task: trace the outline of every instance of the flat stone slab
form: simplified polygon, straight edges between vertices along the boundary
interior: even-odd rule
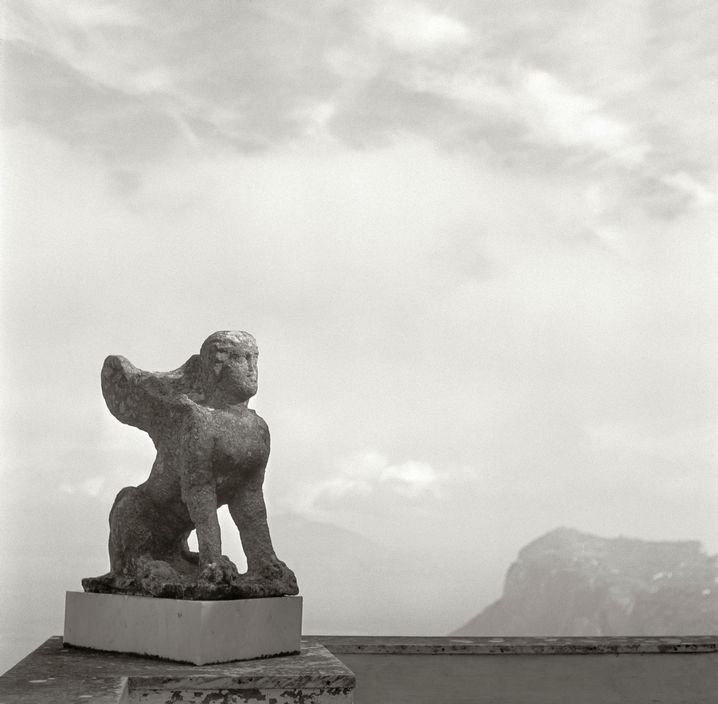
[[[145,655],[198,665],[245,660],[300,652],[302,605],[302,597],[283,597],[218,601],[194,601],[71,591],[66,593],[64,641],[67,645],[106,651]]]
[[[273,700],[279,704],[351,704],[356,680],[352,672],[319,643],[302,641],[299,655],[201,666],[159,660],[133,655],[64,647],[60,636],[51,638],[0,678],[0,704],[58,704],[68,702],[88,702],[92,704],[161,704],[170,703],[197,704],[211,702],[226,704],[266,704]]]
[[[453,636],[448,637],[311,635],[305,637],[320,642],[337,655],[351,654],[382,655],[522,655],[585,655],[718,654],[718,636],[643,636],[561,637],[495,637]]]

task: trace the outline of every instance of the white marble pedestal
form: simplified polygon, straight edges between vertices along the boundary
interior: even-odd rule
[[[66,592],[64,644],[98,650],[146,655],[197,665],[245,660],[300,652],[302,596],[218,601],[193,601],[79,592]]]

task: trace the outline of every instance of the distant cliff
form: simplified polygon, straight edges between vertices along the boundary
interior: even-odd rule
[[[561,527],[534,541],[520,551],[517,561],[508,570],[502,597],[458,630],[453,635],[597,636],[606,635],[718,635],[718,556],[708,557],[697,541],[671,542],[653,542],[626,538],[606,539]]]

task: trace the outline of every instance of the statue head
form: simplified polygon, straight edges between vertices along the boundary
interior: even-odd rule
[[[206,402],[218,402],[229,405],[244,403],[257,393],[257,368],[258,350],[256,341],[252,335],[243,331],[218,331],[209,336],[202,345],[200,351],[201,378]]]

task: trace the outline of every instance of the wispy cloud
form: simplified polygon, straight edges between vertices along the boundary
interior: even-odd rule
[[[521,135],[536,146],[546,149],[576,150],[586,158],[597,157],[626,166],[636,166],[643,162],[650,149],[649,144],[637,136],[633,127],[608,113],[597,100],[570,88],[549,72],[528,66],[514,65],[500,80],[490,79],[483,73],[455,73],[449,76],[435,70],[420,71],[412,76],[411,84],[417,90],[442,96],[477,115],[479,120],[502,120],[515,125]]]
[[[648,144],[636,140],[630,127],[606,113],[596,101],[570,89],[550,73],[530,68],[522,74],[519,82],[520,90],[517,102],[522,106],[521,112],[529,128],[533,128],[538,138],[544,137],[560,145],[571,147],[587,147],[629,166],[636,165],[642,161],[649,149]]]
[[[272,2],[240,12],[217,4],[207,11],[185,2],[180,13],[168,6],[110,2],[53,4],[36,0],[10,14],[9,72],[17,77],[13,112],[17,119],[32,122],[67,139],[90,144],[116,161],[159,159],[179,149],[231,148],[251,152],[289,141],[332,136],[355,146],[380,143],[410,131],[452,148],[460,145],[471,153],[491,149],[508,163],[560,163],[588,178],[608,177],[611,166],[640,172],[635,178],[662,178],[681,171],[696,179],[692,165],[678,165],[688,152],[706,167],[709,153],[692,150],[691,141],[699,132],[702,140],[711,136],[688,106],[693,94],[707,105],[712,53],[704,40],[687,44],[688,33],[710,25],[702,10],[651,13],[640,3],[613,3],[610,7],[526,8],[518,17],[513,10],[424,2],[365,3],[348,10],[329,3],[314,3],[309,10]],[[41,73],[52,78],[33,85],[32,76]],[[691,74],[681,68],[686,61],[699,69]],[[663,28],[675,25],[675,38]]]
[[[80,493],[91,497],[95,497],[99,496],[101,491],[107,480],[105,476],[99,475],[80,482],[62,482],[59,487],[61,493],[68,494],[73,494]]]
[[[391,493],[407,499],[417,499],[423,496],[440,497],[441,486],[447,479],[446,475],[441,475],[428,463],[415,460],[407,460],[393,464],[383,454],[372,451],[367,451],[348,458],[339,460],[333,476],[312,488],[311,506],[322,508],[334,507],[347,501],[352,502],[359,498],[363,500],[371,500],[373,496]]]
[[[684,171],[679,171],[675,173],[665,175],[662,179],[667,185],[682,191],[688,195],[697,206],[701,207],[714,206],[718,201],[718,174],[711,181],[707,181]]]
[[[371,32],[389,41],[393,47],[401,51],[418,52],[434,52],[449,49],[465,47],[471,40],[471,33],[468,27],[455,17],[414,2],[403,2],[395,0],[391,2],[377,2],[368,22]]]

